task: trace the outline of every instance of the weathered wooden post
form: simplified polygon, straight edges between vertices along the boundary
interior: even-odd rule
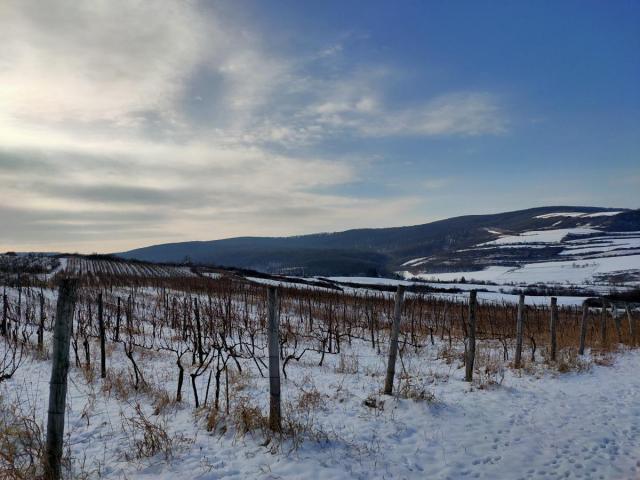
[[[622,338],[621,319],[618,314],[618,312],[617,307],[615,303],[612,303],[612,315],[616,332],[618,343],[622,343]]]
[[[521,361],[523,341],[524,317],[525,299],[525,295],[520,293],[517,313],[516,338],[516,347],[514,363],[515,368],[521,368]]]
[[[398,349],[398,340],[402,309],[402,305],[405,287],[402,285],[398,285],[395,298],[395,302],[394,315],[390,339],[390,344],[387,369],[384,390],[384,394],[388,395],[392,394],[395,371],[395,367]]]
[[[475,358],[476,336],[476,312],[477,294],[476,290],[471,290],[469,298],[468,327],[468,342],[465,365],[466,366],[465,377],[465,381],[471,382],[473,378],[473,371]]]
[[[7,337],[7,324],[8,302],[8,298],[6,293],[6,289],[4,290],[3,291],[3,311],[2,322],[0,326],[0,332],[3,336]]]
[[[100,343],[101,365],[101,378],[106,378],[106,363],[105,340],[105,327],[103,315],[103,300],[102,291],[98,295],[98,315],[99,329]]]
[[[200,317],[199,310],[198,302],[198,298],[196,296],[194,299],[194,309],[196,324],[196,333],[197,351],[200,365],[204,365],[204,354],[202,344],[202,338]]]
[[[589,309],[586,299],[582,306],[582,313],[580,335],[579,354],[584,355],[586,337],[588,326],[588,315]]]
[[[557,354],[557,323],[558,319],[557,298],[555,297],[551,297],[551,308],[550,331],[550,360],[555,362]]]
[[[114,338],[114,341],[117,342],[119,341],[119,334],[121,318],[121,302],[120,297],[117,297],[117,301],[116,322]]]
[[[631,343],[634,347],[637,343],[637,331],[636,324],[635,320],[632,315],[631,310],[628,304],[626,304],[625,307],[626,313],[628,318],[630,334],[631,336]]]
[[[276,287],[268,287],[268,342],[269,364],[270,392],[270,405],[269,426],[272,431],[281,431],[281,405],[280,382],[279,355],[280,350],[279,339],[278,293]]]
[[[44,463],[46,479],[61,480],[61,461],[63,450],[64,422],[66,401],[67,377],[69,366],[69,347],[75,306],[77,298],[78,279],[67,278],[62,280],[59,289],[53,339],[53,346],[52,367],[50,383],[46,446]]]
[[[40,319],[37,332],[37,342],[38,349],[41,353],[43,349],[44,335],[45,314],[44,307],[44,296],[41,291],[39,298],[40,302]]]
[[[606,301],[604,297],[602,297],[601,300],[602,308],[601,312],[600,335],[601,339],[601,343],[603,346],[606,342],[607,333],[606,328],[606,316],[607,314]]]

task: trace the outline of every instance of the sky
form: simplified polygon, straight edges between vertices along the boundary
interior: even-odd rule
[[[291,235],[359,228],[418,224],[458,215],[492,213],[546,205],[581,205],[640,208],[640,1],[321,1],[71,0],[1,0],[0,5],[0,251],[116,252],[158,243],[252,235]]]

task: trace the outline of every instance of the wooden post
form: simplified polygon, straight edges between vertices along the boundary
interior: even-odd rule
[[[622,337],[621,320],[618,314],[617,306],[613,303],[612,304],[612,314],[617,337],[618,343],[622,343]]]
[[[120,297],[117,297],[117,303],[116,322],[114,339],[115,343],[119,341],[119,333],[121,318],[121,302]]]
[[[270,405],[269,426],[272,431],[281,431],[281,405],[280,382],[279,355],[279,325],[278,302],[278,293],[276,287],[268,287],[268,342],[269,364],[270,392]]]
[[[204,354],[202,344],[202,338],[200,317],[199,312],[198,299],[196,296],[194,299],[194,306],[196,325],[196,333],[197,351],[200,365],[204,365]]]
[[[550,360],[555,362],[557,354],[557,322],[558,318],[557,301],[557,297],[551,297],[551,308],[550,331]]]
[[[607,333],[606,328],[606,301],[604,297],[602,297],[601,300],[602,305],[601,316],[600,331],[601,343],[603,346],[606,342]]]
[[[523,341],[524,316],[525,300],[525,295],[520,293],[517,313],[516,346],[514,365],[516,369],[521,368],[521,361]]]
[[[476,336],[475,338],[476,330],[476,312],[477,294],[476,290],[471,290],[469,298],[468,327],[468,343],[466,355],[466,362],[465,381],[471,382],[473,378],[473,371],[475,358]]]
[[[5,290],[4,289],[3,294],[3,311],[2,322],[0,326],[0,332],[3,336],[7,337],[7,322],[8,302],[8,298]]]
[[[40,319],[37,332],[37,342],[38,350],[41,351],[43,350],[44,328],[45,321],[44,302],[44,297],[42,291],[39,296],[40,302]]]
[[[61,281],[58,297],[53,339],[53,346],[52,367],[50,385],[45,460],[45,478],[56,480],[61,479],[61,461],[63,450],[64,422],[66,401],[67,377],[69,366],[69,347],[74,311],[77,298],[78,279],[67,278]]]
[[[101,291],[98,296],[98,317],[99,327],[100,343],[101,365],[101,378],[106,378],[106,364],[105,341],[105,327],[103,315],[103,297]]]
[[[405,287],[402,285],[398,285],[395,298],[394,316],[390,338],[390,344],[387,369],[384,390],[384,394],[388,395],[392,394],[395,371],[395,367],[398,348],[398,340],[402,309],[402,305]]]
[[[631,336],[631,343],[634,347],[637,343],[637,331],[635,319],[632,316],[631,310],[628,304],[626,304],[625,307],[626,313],[628,318],[630,334]]]
[[[588,313],[589,309],[586,299],[582,306],[582,313],[581,326],[580,337],[579,354],[584,355],[585,344],[588,325]]]

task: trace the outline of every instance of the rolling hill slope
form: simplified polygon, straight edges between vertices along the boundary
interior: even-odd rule
[[[629,240],[635,238],[633,232],[640,232],[640,210],[612,209],[589,207],[551,206],[496,214],[462,216],[415,226],[372,229],[357,229],[333,233],[324,233],[290,237],[242,237],[210,241],[172,243],[152,246],[119,253],[120,257],[158,262],[183,262],[187,260],[197,264],[211,264],[253,269],[268,272],[294,271],[310,275],[386,275],[400,270],[414,273],[477,270],[496,265],[515,266],[525,263],[572,259],[606,252],[611,255],[630,253]],[[567,255],[565,242],[574,242],[575,255]],[[578,243],[591,238],[595,239],[593,245]],[[625,233],[626,240],[618,238]]]

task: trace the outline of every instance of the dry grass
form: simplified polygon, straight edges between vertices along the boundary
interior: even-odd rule
[[[8,480],[31,480],[42,474],[42,461],[44,450],[44,437],[40,426],[35,419],[34,415],[24,414],[17,404],[5,405],[0,397],[0,478]]]
[[[408,399],[420,402],[435,403],[437,402],[436,396],[427,387],[426,383],[419,378],[409,375],[404,374],[400,376],[399,383],[397,388],[396,395],[399,398]]]
[[[578,372],[584,372],[590,370],[592,363],[578,355],[576,350],[572,349],[566,349],[559,352],[556,364],[557,371],[561,373]]]
[[[134,406],[134,414],[129,416],[121,413],[123,431],[127,434],[132,448],[125,453],[126,460],[141,459],[153,457],[160,454],[165,460],[169,460],[173,457],[176,445],[187,442],[184,437],[175,434],[169,435],[167,428],[167,421],[163,418],[159,418],[155,421],[146,416],[139,403]]]

